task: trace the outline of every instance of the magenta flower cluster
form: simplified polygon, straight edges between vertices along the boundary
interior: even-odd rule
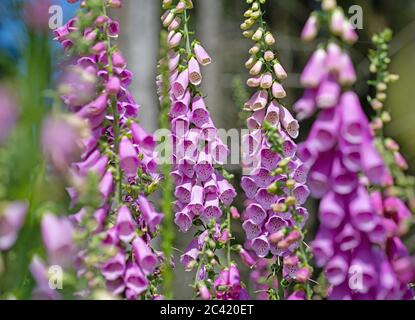
[[[181,231],[185,232],[189,230],[194,220],[198,218],[207,223],[212,219],[219,220],[222,215],[221,204],[229,206],[237,194],[231,184],[216,170],[214,166],[223,164],[227,156],[228,151],[226,147],[217,135],[217,130],[206,107],[204,98],[194,89],[201,85],[202,77],[200,70],[200,65],[206,66],[211,60],[201,45],[195,44],[191,58],[187,62],[187,57],[182,57],[177,51],[170,51],[169,58],[171,108],[170,115],[172,132],[173,152],[173,171],[171,175],[176,186],[174,194],[177,199],[175,206],[176,215],[175,220]],[[186,65],[180,66],[181,71],[178,70],[181,60]]]
[[[228,148],[221,140],[208,110],[203,96],[199,89],[202,82],[201,66],[208,66],[211,62],[211,58],[203,47],[196,41],[191,43],[188,28],[188,10],[194,6],[190,1],[178,1],[176,5],[171,1],[164,1],[165,11],[161,18],[164,27],[168,28],[167,45],[168,49],[169,93],[171,104],[169,116],[171,125],[172,137],[172,160],[173,166],[171,175],[175,185],[174,195],[177,200],[174,205],[175,217],[175,222],[182,232],[187,232],[198,219],[205,225],[210,225],[211,233],[207,230],[195,238],[181,257],[181,261],[188,270],[192,270],[207,250],[207,242],[214,240],[225,245],[230,239],[229,227],[221,227],[221,220],[224,214],[223,207],[230,207],[236,195],[235,189],[219,171],[219,167],[225,163],[228,155]],[[210,299],[214,293],[217,299],[236,299],[247,292],[241,286],[238,270],[234,264],[220,272],[212,288],[208,288],[204,281],[209,280],[203,267],[196,276],[199,278],[198,293],[204,299]],[[160,94],[163,86],[163,79],[161,75],[157,80]],[[221,291],[216,290],[218,286],[222,287]],[[182,47],[181,42],[187,43]]]
[[[101,196],[101,204],[92,215],[97,226],[94,232],[102,234],[104,238],[102,244],[113,249],[115,254],[98,266],[110,292],[115,295],[120,295],[128,299],[137,299],[149,289],[149,278],[156,270],[162,257],[151,248],[151,241],[162,219],[162,215],[156,211],[146,197],[146,191],[141,178],[145,175],[152,181],[158,180],[154,138],[143,129],[137,122],[139,107],[127,88],[131,82],[132,74],[128,69],[123,55],[115,46],[111,45],[111,39],[118,38],[118,23],[110,18],[103,12],[96,12],[86,6],[87,14],[94,17],[93,23],[85,29],[78,29],[78,18],[72,19],[65,25],[55,31],[56,38],[67,51],[76,48],[77,42],[73,43],[74,35],[82,36],[82,41],[87,41],[91,47],[90,52],[75,59],[62,83],[63,99],[74,114],[87,122],[91,132],[90,136],[82,141],[83,150],[80,162],[71,163],[72,172],[78,180],[82,181],[92,174],[99,178],[98,190]],[[77,254],[78,275],[82,275],[86,270],[83,262],[88,252],[82,250]],[[75,215],[71,219],[80,226],[89,209],[85,208]],[[74,206],[78,201],[78,190],[72,186],[69,191]],[[113,0],[108,6],[119,7],[121,3],[115,4]],[[136,194],[129,190],[138,190]]]
[[[343,91],[341,87],[352,85],[356,80],[356,74],[350,56],[334,42],[330,42],[325,48],[320,48],[312,55],[301,76],[301,83],[306,89],[304,96],[296,103],[295,108],[300,119],[307,118],[319,109],[320,111],[306,142],[299,147],[299,156],[310,169],[308,183],[313,197],[321,199],[319,211],[320,229],[312,245],[317,266],[324,267],[325,274],[331,286],[329,295],[331,299],[401,299],[411,297],[407,285],[398,275],[393,262],[395,257],[407,254],[402,243],[399,239],[396,226],[401,225],[409,216],[409,212],[397,198],[387,199],[393,203],[390,209],[393,213],[392,217],[385,213],[378,192],[370,195],[367,186],[369,181],[372,185],[388,185],[392,178],[375,146],[374,137],[357,95],[352,91]],[[330,9],[330,30],[344,40],[352,43],[357,40],[357,36],[338,9]],[[303,34],[303,38],[314,38],[318,31],[318,24],[313,22],[316,16],[312,16],[306,25]]]
[[[306,202],[310,192],[305,184],[307,177],[307,168],[297,156],[297,146],[294,141],[299,136],[299,126],[298,122],[280,100],[287,96],[281,82],[287,78],[287,74],[277,58],[272,48],[275,42],[273,35],[265,29],[265,23],[257,18],[263,14],[260,6],[254,5],[244,14],[247,18],[241,26],[245,36],[250,38],[256,43],[249,51],[251,56],[245,65],[251,76],[247,81],[248,87],[254,88],[255,92],[245,104],[244,109],[251,113],[246,123],[250,133],[243,137],[243,163],[244,175],[241,181],[241,186],[247,198],[245,202],[246,208],[242,215],[243,225],[247,239],[244,247],[254,252],[256,264],[250,262],[249,252],[241,251],[241,257],[249,266],[257,268],[252,275],[257,281],[266,271],[265,266],[271,265],[281,258],[284,262],[283,274],[271,287],[278,290],[278,282],[284,279],[297,281],[303,283],[307,282],[312,273],[306,261],[300,261],[296,252],[303,239],[302,229],[308,219],[308,210],[302,206]],[[258,288],[261,292],[266,291],[267,285],[258,283]],[[258,22],[257,29],[249,30]],[[263,298],[267,295],[261,293],[258,298]],[[263,260],[270,257],[278,259]]]

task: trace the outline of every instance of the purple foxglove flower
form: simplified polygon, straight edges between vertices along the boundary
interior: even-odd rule
[[[345,21],[344,25],[343,23],[342,38],[346,43],[353,44],[358,41],[358,36],[354,28],[349,21]]]
[[[340,119],[337,110],[333,109],[330,109],[322,111],[313,126],[310,133],[309,140],[318,151],[323,152],[328,151],[333,148],[336,143],[338,136],[339,127],[340,123]]]
[[[191,95],[189,90],[186,90],[183,96],[177,100],[173,102],[173,106],[170,112],[170,116],[172,117],[176,117],[184,115],[187,115],[188,112],[191,99]]]
[[[182,39],[182,34],[179,32],[171,31],[168,36],[167,41],[168,39],[168,46],[169,48],[173,48],[177,47],[180,43]]]
[[[355,229],[351,224],[347,223],[343,228],[341,231],[337,236],[335,240],[339,245],[340,250],[345,251],[349,251],[354,249],[360,245],[361,243],[361,236],[360,232]]]
[[[84,125],[81,120],[75,117],[69,117],[61,117],[47,118],[43,124],[42,135],[42,142],[43,152],[56,168],[60,169],[64,169],[71,163],[76,161],[81,156],[81,144],[82,132]]]
[[[110,95],[117,95],[120,91],[121,87],[121,83],[120,79],[116,76],[113,76],[109,78],[107,83],[106,84],[106,92]]]
[[[271,216],[266,223],[265,226],[266,231],[270,233],[268,234],[274,234],[279,231],[285,227],[288,227],[288,222],[282,218],[278,216]]]
[[[49,11],[50,6],[52,5],[51,0],[40,0],[35,3],[30,1],[23,4],[23,17],[25,22],[29,29],[37,33],[48,33],[48,24],[50,20]]]
[[[132,244],[135,260],[145,274],[151,274],[157,266],[158,262],[157,256],[153,253],[147,243],[140,237],[136,237]]]
[[[217,195],[209,194],[206,196],[205,203],[205,208],[202,214],[201,215],[202,219],[207,223],[212,219],[218,220],[222,215],[222,211],[220,208],[219,203],[219,199]]]
[[[180,57],[179,53],[172,51],[170,51],[169,54],[169,59],[168,63],[169,69],[170,72],[174,72],[177,68],[180,62]]]
[[[121,141],[119,147],[119,151],[120,163],[121,167],[126,175],[130,177],[134,177],[136,175],[139,164],[138,154],[137,153],[136,149],[130,140],[126,137],[124,137]]]
[[[277,63],[274,64],[273,68],[275,73],[278,80],[283,81],[283,80],[287,79],[288,76],[287,73],[281,64],[277,62]]]
[[[245,193],[248,199],[254,199],[258,189],[258,187],[254,180],[250,177],[244,176],[241,181],[241,186]]]
[[[283,126],[291,138],[295,139],[298,137],[299,133],[299,126],[298,121],[294,119],[294,118],[288,110],[284,107],[280,106],[280,117],[282,126]]]
[[[402,283],[410,283],[414,281],[415,279],[415,261],[413,258],[409,257],[404,257],[397,260],[393,261],[393,268]]]
[[[339,73],[342,67],[341,61],[342,57],[342,50],[336,43],[330,42],[327,48],[327,57],[326,64],[329,71],[335,73]]]
[[[210,120],[210,116],[205,104],[203,98],[199,96],[195,96],[197,97],[193,98],[192,105],[192,113],[191,120],[198,128],[202,128],[204,125],[208,124]]]
[[[219,165],[223,165],[228,157],[229,153],[229,150],[227,146],[218,138],[216,138],[210,145],[210,153],[212,156],[215,163]]]
[[[251,105],[250,106],[251,110],[256,111],[261,110],[265,108],[268,102],[268,94],[266,90],[262,90],[253,95],[254,100],[253,100]]]
[[[93,118],[93,116],[97,116],[103,114],[103,113],[106,109],[108,106],[108,95],[106,94],[101,94],[94,100],[82,108],[80,112],[78,112],[78,115],[85,118]]]
[[[301,38],[306,41],[310,41],[314,39],[317,35],[319,27],[318,24],[318,20],[316,16],[315,15],[311,15],[308,19],[301,33]]]
[[[109,281],[113,281],[123,276],[124,274],[125,269],[126,265],[125,256],[124,252],[121,251],[121,249],[117,249],[117,253],[103,264],[101,267],[101,272],[105,279]]]
[[[118,211],[116,223],[116,227],[118,238],[127,243],[131,242],[135,236],[135,232],[136,226],[135,222],[128,207],[126,206],[122,206]]]
[[[260,129],[265,118],[266,112],[266,110],[265,109],[261,109],[263,110],[256,111],[253,113],[251,117],[247,120],[248,128],[249,129],[252,131],[254,131]]]
[[[254,171],[250,174],[254,174],[254,176],[253,177],[256,183],[259,188],[267,188],[273,181],[274,180],[272,176],[270,171],[264,168],[260,168],[253,170]]]
[[[212,175],[214,171],[214,169],[212,165],[212,159],[211,155],[204,150],[202,150],[199,154],[196,165],[194,166],[194,170],[196,174],[196,175],[201,182],[203,182],[209,179]]]
[[[325,64],[327,53],[322,49],[318,49],[313,55],[310,59],[301,76],[301,83],[304,87],[311,88],[316,88],[324,77],[326,73]]]
[[[385,176],[386,168],[384,162],[381,156],[374,145],[372,141],[364,141],[362,148],[364,155],[361,159],[363,170],[368,179],[374,184],[378,185],[382,185],[384,174]]]
[[[226,206],[230,206],[232,203],[237,194],[236,193],[235,189],[233,187],[227,180],[222,177],[221,177],[217,179],[217,184],[219,193],[219,197],[222,203]]]
[[[354,268],[351,271],[349,268],[349,272],[353,274],[355,272],[359,273],[362,281],[361,282],[356,290],[357,291],[364,294],[369,292],[369,291],[376,283],[378,274],[374,267],[373,261],[374,259],[372,252],[362,247],[355,255],[350,264],[350,268]]]
[[[241,282],[240,284],[241,279],[240,278],[240,274],[238,268],[232,263],[229,268],[229,279],[228,281],[230,286],[232,286],[234,290],[239,290],[241,287]]]
[[[201,300],[209,300],[211,299],[211,295],[208,289],[205,284],[199,284],[198,288],[200,297],[203,299]]]
[[[321,228],[312,244],[313,251],[317,267],[321,267],[326,266],[328,262],[334,254],[333,240],[333,233],[325,229]]]
[[[369,125],[366,117],[363,112],[358,96],[352,92],[347,92],[342,95],[341,100],[341,104],[342,120],[342,124],[341,129],[342,137],[348,142],[352,144],[361,144],[368,137],[369,131]]]
[[[320,204],[319,214],[319,218],[322,224],[326,227],[330,229],[337,229],[342,223],[344,219],[346,214],[344,205],[341,197],[330,191],[322,200]]]
[[[51,264],[55,264],[63,266],[68,266],[72,261],[74,252],[73,233],[73,226],[67,218],[61,218],[49,213],[43,216],[41,223],[41,227],[42,239],[48,253],[49,261]]]
[[[151,232],[154,232],[159,224],[160,224],[163,218],[163,215],[155,211],[154,207],[152,205],[147,199],[147,198],[141,195],[138,198],[138,203],[140,207],[140,210],[143,216],[144,220],[148,226]]]
[[[277,199],[277,197],[269,193],[267,189],[266,188],[262,188],[258,190],[255,196],[255,200],[266,210],[267,210],[271,209],[271,205],[275,203]]]
[[[336,286],[342,284],[346,279],[348,274],[349,266],[349,262],[345,255],[338,255],[334,257],[327,263],[327,265],[325,269],[325,275],[332,285]]]
[[[176,80],[172,85],[172,92],[173,96],[177,99],[181,99],[184,96],[189,84],[189,71],[186,69],[179,74]]]
[[[192,181],[191,179],[187,178],[185,178],[183,184],[177,186],[174,194],[177,199],[183,203],[186,204],[190,203],[191,199]]]
[[[313,165],[310,170],[308,181],[308,185],[310,189],[312,196],[316,198],[321,198],[325,195],[328,190],[328,183],[331,170],[334,158],[334,153],[330,151],[319,155],[320,156]]]
[[[10,249],[14,244],[17,238],[18,233],[20,229],[24,223],[28,208],[28,204],[25,202],[13,202],[6,204],[0,204],[0,251],[4,251]]]
[[[175,215],[175,219],[174,221],[177,226],[179,226],[181,232],[186,232],[191,228],[193,220],[193,218],[192,213],[187,210],[185,210],[181,212],[177,212]]]
[[[7,139],[10,133],[14,127],[16,123],[17,117],[17,108],[15,105],[15,103],[10,94],[6,89],[0,86],[0,102],[1,100],[0,109],[0,123],[2,124],[0,128],[0,145],[2,145]]]
[[[29,268],[33,278],[36,282],[36,287],[32,294],[34,300],[55,300],[59,299],[59,295],[57,294],[56,290],[52,290],[49,286],[49,282],[47,269],[43,261],[36,255],[32,259]]]
[[[113,191],[114,185],[114,179],[112,173],[109,171],[107,171],[104,176],[101,180],[99,184],[99,191],[103,198],[104,203],[105,202]]]
[[[205,196],[208,194],[218,194],[218,188],[217,184],[216,177],[214,174],[210,179],[205,182],[203,186],[204,188],[203,192]]]
[[[273,87],[273,80],[272,75],[269,71],[262,76],[260,84],[261,88],[266,89]],[[275,90],[276,94],[278,90],[282,90],[279,92],[284,92],[285,94],[285,91],[280,84],[280,88],[275,87]],[[273,96],[277,98],[275,95]],[[274,91],[274,88],[273,89]]]
[[[359,172],[362,168],[361,160],[362,160],[361,150],[361,146],[351,144],[347,142],[340,138],[339,143],[339,149],[341,150],[342,154],[342,161],[345,167],[351,172]]]
[[[307,200],[310,194],[310,192],[309,188],[305,185],[297,183],[294,188],[293,190],[293,194],[297,202],[300,206],[304,204]]]
[[[93,165],[89,168],[87,173],[95,173],[99,178],[100,179],[103,177],[107,167],[108,163],[108,156],[103,156]]]
[[[280,83],[276,82],[275,81],[272,85],[272,94],[274,98],[278,99],[282,99],[286,97],[286,92],[282,85]]]
[[[109,36],[113,38],[117,38],[119,33],[119,23],[117,21],[110,19],[109,20],[107,23],[108,33]]]
[[[239,253],[240,257],[244,264],[250,268],[252,268],[255,264],[256,263],[254,259],[245,249],[241,248],[241,249]]]
[[[352,173],[345,168],[342,163],[341,158],[338,154],[334,160],[333,165],[331,169],[331,188],[337,193],[341,195],[345,195],[349,194],[357,188],[358,182],[357,175],[354,173]]]
[[[274,152],[270,149],[262,149],[261,152],[261,165],[266,169],[269,171],[270,171],[277,167],[278,163],[281,159],[281,158],[278,154]],[[270,183],[266,184],[269,185],[269,184]]]
[[[130,289],[137,297],[147,290],[148,286],[148,281],[146,277],[139,267],[133,262],[130,262],[127,266],[124,277],[124,281],[127,289]]]
[[[302,300],[306,300],[306,293],[303,291],[294,291],[292,294],[287,297],[287,300],[296,300],[300,301]]]
[[[192,57],[189,61],[188,63],[189,65],[189,82],[194,85],[197,86],[199,86],[200,85],[202,81],[202,77],[199,64],[197,60],[196,59]]]
[[[342,10],[340,9],[336,9],[331,16],[330,25],[330,29],[334,34],[341,35],[343,31],[345,20],[344,14]]]
[[[115,296],[121,295],[125,290],[126,287],[124,279],[121,277],[111,281],[110,280],[106,280],[106,287],[111,294]]]
[[[267,217],[267,212],[259,205],[255,203],[251,203],[246,209],[246,218],[249,219],[254,223],[260,226],[264,221]]]
[[[327,77],[321,84],[317,92],[316,98],[316,102],[317,106],[323,109],[335,107],[338,103],[341,89],[339,84],[331,77]]]
[[[357,192],[356,197],[350,202],[349,207],[350,214],[353,225],[359,230],[366,232],[370,232],[375,228],[377,220],[375,215],[369,195],[366,190],[362,187],[360,187]]]
[[[187,208],[191,212],[195,215],[198,215],[202,213],[204,209],[204,188],[200,185],[194,185],[191,192],[191,200]]]
[[[300,121],[304,120],[312,116],[316,110],[317,108],[315,101],[316,91],[316,90],[311,89],[307,89],[304,94],[302,98],[296,102],[293,106],[293,110],[297,113],[297,119]]]
[[[259,236],[262,232],[262,231],[261,227],[256,224],[252,220],[248,219],[249,220],[245,220],[242,226],[246,234],[248,240],[251,240]]]
[[[269,245],[267,237],[264,235],[261,236],[256,238],[252,240],[252,248],[258,256],[258,257],[263,258],[269,253]]]
[[[211,59],[210,57],[202,46],[198,44],[195,44],[194,49],[195,54],[197,59],[199,63],[203,66],[209,65],[211,63]]]
[[[340,70],[339,77],[339,81],[341,85],[348,86],[352,85],[356,82],[357,78],[356,71],[353,65],[353,63],[350,57],[347,53],[343,53],[341,58],[341,62],[342,66]]]
[[[74,107],[87,104],[95,97],[97,80],[95,73],[97,71],[89,71],[82,67],[78,66],[70,66],[66,68],[62,77],[60,80],[58,88],[59,94],[62,96],[64,103],[71,107]]]

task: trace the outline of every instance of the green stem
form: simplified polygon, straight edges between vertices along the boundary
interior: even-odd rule
[[[171,166],[167,163],[162,166],[162,170],[164,178],[161,187],[163,193],[161,197],[161,206],[164,216],[161,233],[162,237],[162,247],[165,258],[165,263],[163,271],[163,282],[164,296],[168,299],[173,299],[173,274],[171,269],[170,262],[175,234],[172,203],[173,203],[173,182],[170,175],[171,170]],[[163,99],[161,103],[161,106],[159,122],[160,127],[168,129],[170,127],[169,118],[170,101],[169,96],[169,76],[167,50],[166,40],[167,36],[166,31],[161,31],[160,42],[162,45],[160,49],[160,55],[162,63],[160,65],[160,73],[162,76],[163,85],[162,92]]]
[[[113,96],[111,99],[111,106],[114,120],[113,118],[114,152],[114,158],[113,160],[116,172],[115,179],[116,190],[115,193],[115,201],[118,208],[122,203],[122,179],[123,175],[120,164],[118,156],[119,152],[120,136],[120,127],[119,122],[120,118],[116,101],[116,100]],[[107,69],[109,77],[113,75],[113,69],[111,55],[111,40],[108,34],[108,24],[106,23],[104,28],[107,45],[107,53],[108,67]],[[107,16],[107,12],[105,2],[103,2],[102,7],[104,17]]]
[[[190,38],[190,36],[188,28],[188,23],[190,16],[189,18],[188,14],[186,9],[183,14],[184,18],[184,23],[183,21],[184,27],[183,29],[186,42],[186,51],[189,59],[192,54]]]

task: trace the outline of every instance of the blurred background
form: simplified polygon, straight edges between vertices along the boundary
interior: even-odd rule
[[[351,51],[359,76],[359,80],[355,88],[370,115],[366,97],[369,93],[367,82],[369,77],[367,53],[371,46],[371,36],[387,27],[395,31],[391,51],[393,62],[391,68],[392,72],[399,74],[401,78],[397,84],[391,86],[387,106],[394,119],[387,129],[389,135],[395,138],[401,145],[413,173],[415,173],[415,149],[413,140],[415,133],[415,0],[337,0],[347,13],[351,5],[360,5],[363,9],[363,29],[359,31],[360,39]],[[242,15],[247,6],[244,0],[194,0],[195,8],[192,22],[198,36],[213,59],[213,63],[204,70],[204,90],[207,96],[208,107],[218,128],[232,129],[244,127],[239,118],[244,86],[247,74],[243,64],[248,57],[248,50],[251,43],[242,37],[239,26],[243,19]],[[159,57],[160,7],[161,1],[151,0],[124,0],[124,7],[116,13],[121,25],[120,46],[135,76],[131,89],[138,102],[142,105],[141,112],[142,123],[145,128],[154,131],[158,126],[159,109],[155,83],[157,61]],[[280,60],[289,73],[289,79],[284,83],[288,93],[287,103],[288,107],[301,96],[302,92],[299,83],[299,75],[316,44],[303,44],[298,37],[303,25],[311,11],[319,6],[319,2],[312,0],[269,0],[266,9],[267,20],[276,37]],[[24,17],[19,10],[24,0],[0,0],[0,81],[12,77],[20,72],[24,72],[24,57],[27,52],[26,44],[27,30],[22,20]],[[186,274],[178,261],[176,261],[175,280],[175,298],[185,298],[190,296],[190,288],[183,287],[183,283],[191,283],[193,274]],[[50,0],[63,7],[64,22],[74,15],[77,5],[69,5],[66,0]],[[175,247],[182,251],[188,243],[191,235],[177,234]],[[52,66],[55,71],[62,53],[51,42]],[[309,203],[311,212],[309,237],[312,238],[317,227],[314,215],[315,203]],[[304,122],[302,126],[301,141],[306,136],[311,122]],[[238,239],[244,239],[238,223],[234,227]],[[228,167],[236,176],[236,186],[240,176],[237,167]],[[415,247],[415,237],[407,240],[413,253]],[[33,0],[33,4],[40,4],[45,0]],[[242,208],[242,200],[239,199],[237,206]],[[53,33],[48,29],[51,38]]]

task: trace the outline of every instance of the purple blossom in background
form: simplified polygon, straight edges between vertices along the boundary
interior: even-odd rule
[[[122,53],[114,46],[108,47],[107,42],[98,41],[98,32],[106,39],[117,38],[119,30],[118,22],[93,10],[88,13],[96,16],[92,26],[78,31],[76,17],[54,32],[57,39],[67,51],[75,46],[69,35],[79,32],[87,41],[91,41],[91,53],[76,58],[73,65],[69,66],[60,83],[60,92],[64,101],[75,115],[87,122],[92,134],[87,138],[82,139],[82,153],[79,161],[72,163],[72,171],[78,180],[87,179],[89,174],[95,174],[100,180],[98,188],[102,197],[102,207],[97,209],[93,216],[97,226],[95,233],[100,233],[103,237],[102,246],[115,253],[109,259],[98,266],[109,290],[113,295],[136,300],[146,293],[150,284],[148,279],[157,269],[161,257],[151,248],[151,241],[162,219],[162,215],[154,210],[142,191],[136,196],[132,195],[121,186],[125,184],[132,188],[141,188],[143,174],[156,183],[158,179],[154,138],[143,129],[135,120],[138,116],[139,107],[128,90],[133,75],[128,69]],[[79,264],[78,275],[83,276],[86,270],[83,261],[86,257],[84,251],[79,251],[78,256]],[[76,224],[81,223],[88,209],[84,208],[71,218]],[[78,198],[76,189],[70,188],[71,197],[76,204]],[[115,8],[120,7],[122,2],[112,1],[109,6]],[[97,93],[97,83],[102,83],[103,91]],[[114,225],[108,222],[109,217],[115,221]],[[59,150],[60,155],[66,153]],[[121,200],[125,205],[120,206]],[[77,94],[80,89],[82,94]]]
[[[0,87],[0,124],[1,122],[0,131],[0,146],[4,144],[9,136],[16,123],[17,119],[17,115],[18,111],[15,100],[7,88],[2,85]]]
[[[402,217],[393,222],[382,208],[382,200],[377,204],[372,201],[378,197],[376,193],[371,195],[360,176],[364,176],[374,185],[386,185],[390,175],[374,143],[374,137],[357,95],[353,91],[347,90],[341,91],[342,87],[352,85],[356,80],[356,73],[348,53],[334,42],[329,42],[327,46],[317,49],[305,67],[301,77],[301,83],[306,89],[303,97],[294,106],[299,119],[307,118],[320,109],[307,140],[299,146],[299,156],[310,169],[307,182],[313,196],[321,200],[319,211],[320,228],[312,246],[317,266],[322,267],[330,284],[329,297],[333,299],[401,299],[412,298],[406,282],[400,280],[394,266],[395,257],[405,258],[408,254],[399,237],[396,226],[409,217]],[[349,24],[340,8],[327,10],[330,17],[330,30],[344,41],[354,43],[358,37]],[[318,34],[318,26],[309,19],[303,32],[303,38],[310,41]],[[393,212],[401,210],[393,206]]]
[[[25,202],[16,202],[4,203],[0,202],[0,251],[5,251],[10,249],[15,243],[17,239],[19,231],[24,223],[28,208],[28,204]]]

